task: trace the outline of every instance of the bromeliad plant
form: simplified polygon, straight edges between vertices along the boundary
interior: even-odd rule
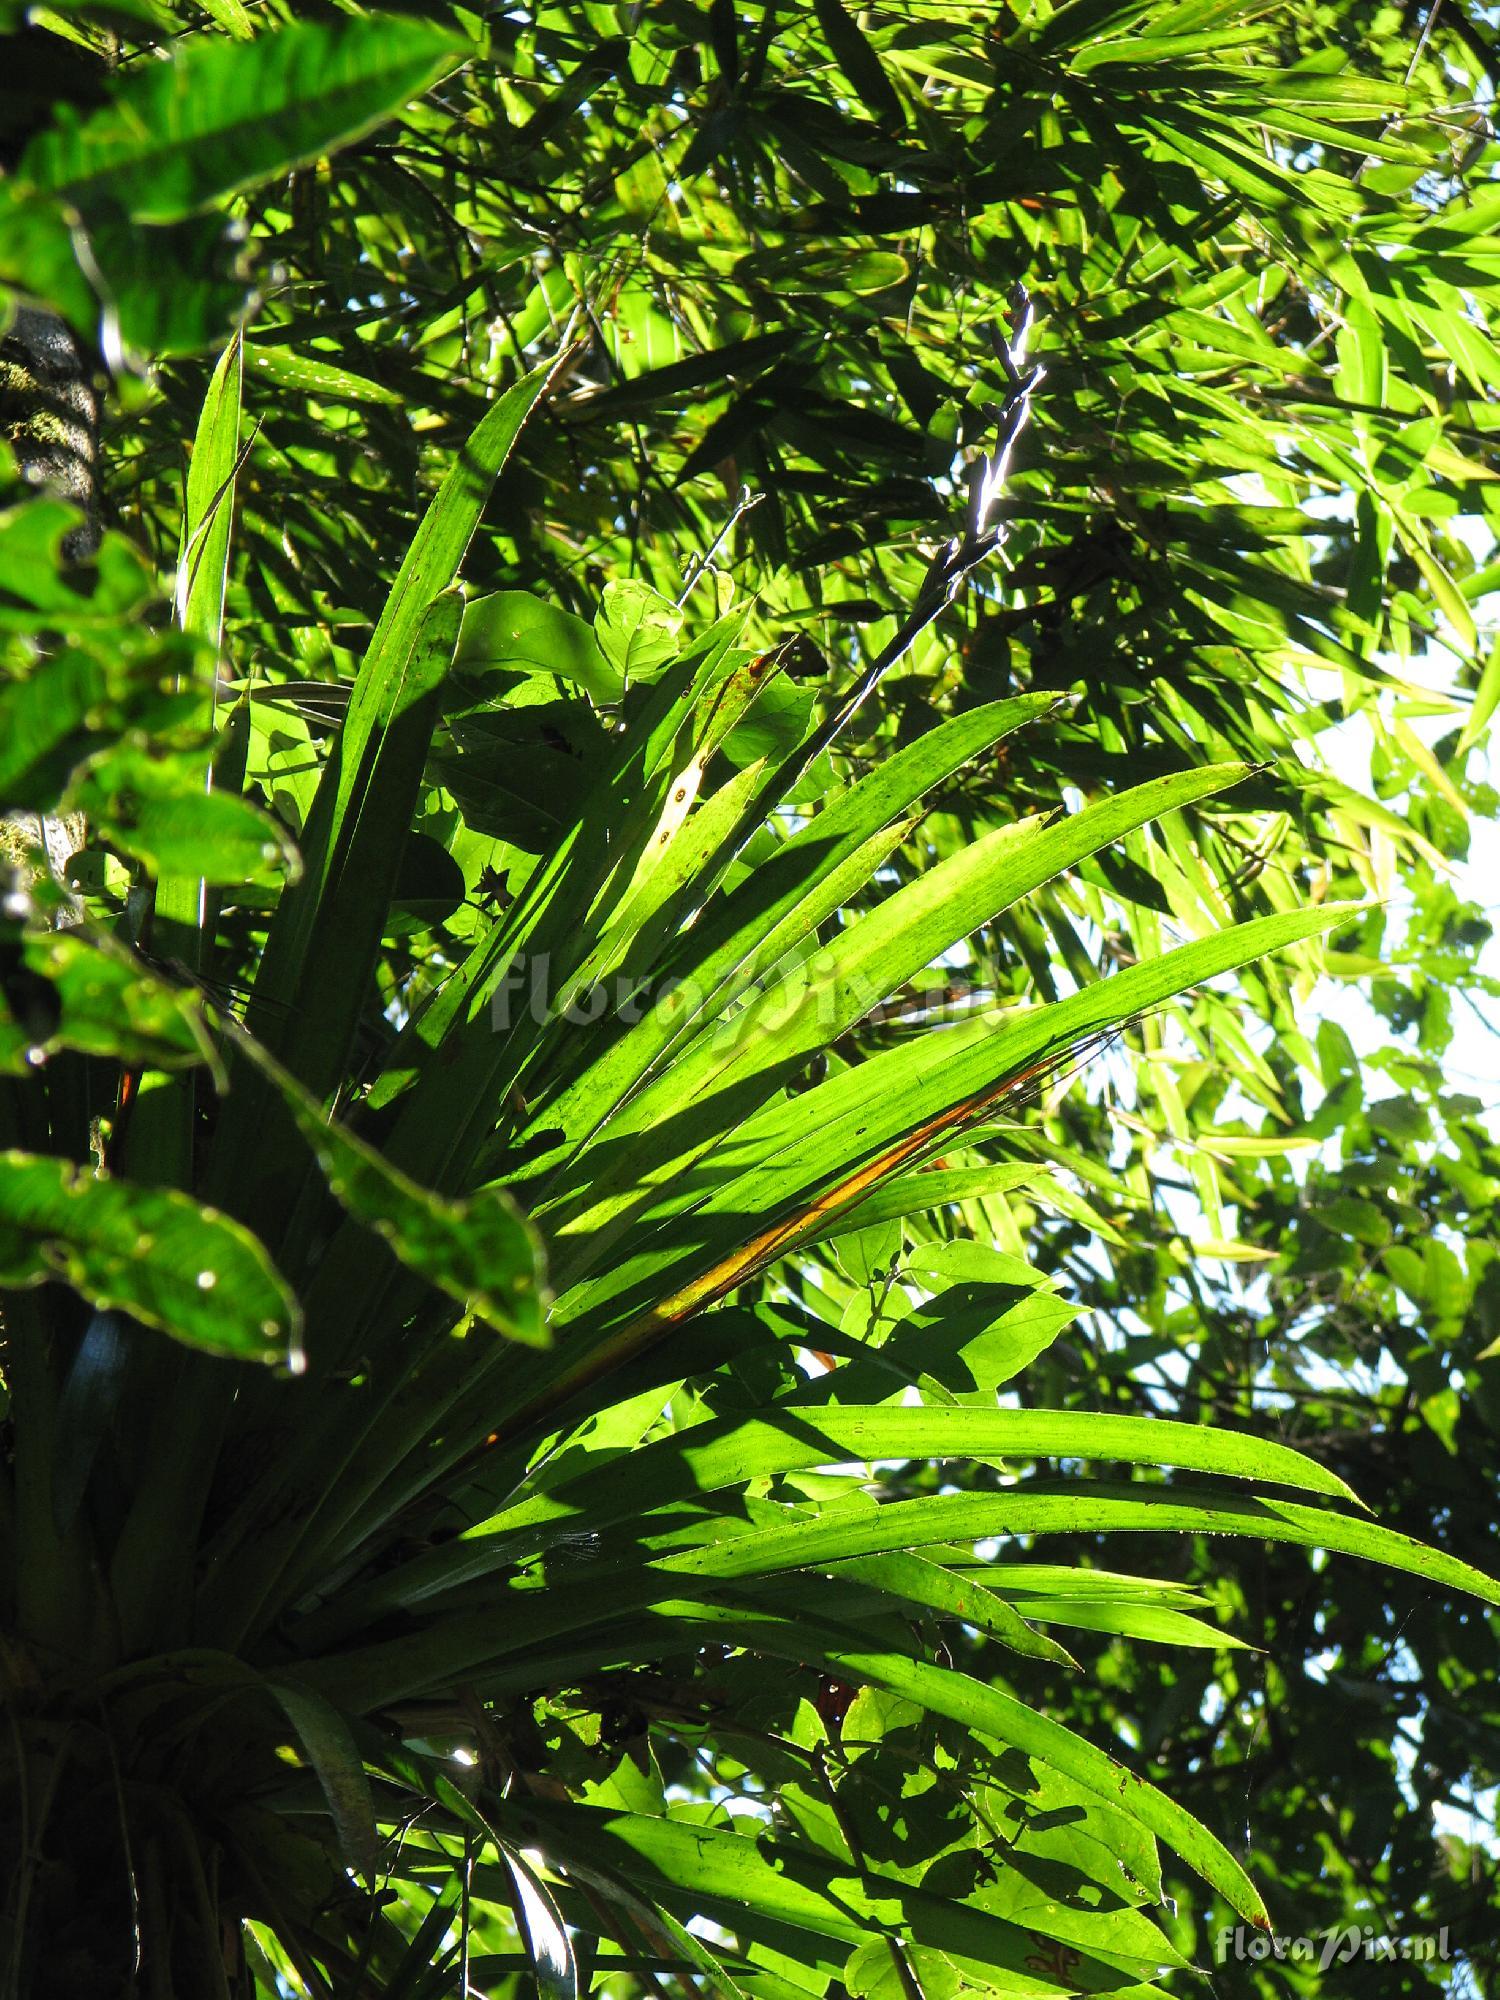
[[[1180,1586],[1045,1559],[1049,1531],[1230,1533],[1363,1555],[1499,1602],[1487,1578],[1372,1524],[1336,1475],[1277,1443],[1192,1425],[1025,1408],[1018,1384],[1073,1311],[1025,1262],[964,1230],[976,1204],[1037,1175],[994,1143],[1018,1094],[1194,984],[1315,939],[1342,913],[1309,908],[1200,937],[1058,1000],[922,1028],[859,1060],[849,1031],[998,912],[1137,827],[1234,786],[1243,766],[1184,769],[1075,812],[1000,826],[882,898],[881,874],[936,790],[1015,732],[1046,728],[1051,696],[1003,699],[947,719],[854,782],[840,782],[832,707],[790,678],[790,654],[748,652],[733,613],[702,633],[644,587],[614,586],[591,627],[519,592],[466,604],[457,576],[492,483],[548,378],[542,370],[496,400],[422,521],[352,685],[227,677],[218,663],[239,429],[239,347],[217,371],[193,452],[173,631],[158,630],[141,566],[111,537],[88,579],[54,562],[71,515],[33,500],[4,519],[12,676],[0,696],[0,787],[16,826],[88,823],[68,886],[38,864],[16,880],[4,913],[0,1203],[8,1446],[0,1484],[0,1588],[4,1594],[0,1966],[4,1994],[730,1993],[924,1996],[1144,1991],[1182,1958],[1157,1920],[1164,1842],[1254,1925],[1268,1922],[1254,1885],[1211,1829],[1027,1698],[1028,1663],[1069,1661],[1052,1629],[1071,1625],[1181,1644],[1229,1644]],[[519,833],[507,800],[518,759],[550,770],[551,815]],[[986,1490],[945,1491],[921,1472],[952,1459],[996,1468]],[[468,886],[485,912],[462,953],[439,926]],[[978,547],[962,543],[934,573],[932,612]],[[1086,1478],[1086,1463],[1171,1468],[1169,1479]]]

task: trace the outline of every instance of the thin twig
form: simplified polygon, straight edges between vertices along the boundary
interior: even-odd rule
[[[742,518],[762,502],[764,495],[753,493],[749,487],[742,486],[734,511],[707,548],[691,562],[682,588],[675,602],[679,608],[684,605],[699,581],[711,564],[717,551]]]

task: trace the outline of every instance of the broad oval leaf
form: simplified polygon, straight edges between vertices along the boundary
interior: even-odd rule
[[[199,994],[158,976],[118,946],[71,930],[30,934],[18,949],[18,964],[5,968],[6,943],[0,937],[0,1069],[23,1074],[58,1049],[69,1048],[88,1055],[112,1057],[130,1066],[163,1069],[189,1067],[214,1060]]]
[[[109,104],[84,120],[66,112],[27,148],[19,177],[86,210],[99,203],[122,209],[138,222],[170,223],[353,140],[388,116],[451,64],[457,51],[453,35],[415,20],[379,15],[335,23],[292,23],[238,45],[203,35],[177,42],[169,61],[146,63],[132,73]]]
[[[25,1287],[60,1278],[101,1310],[117,1310],[192,1347],[234,1358],[300,1364],[300,1313],[296,1300],[257,1240],[237,1222],[173,1189],[147,1187],[103,1177],[63,1160],[10,1150],[0,1154],[0,1281]]]
[[[143,863],[157,877],[170,876],[225,886],[238,886],[283,877],[295,880],[301,868],[296,848],[277,821],[248,800],[233,794],[206,790],[201,763],[186,756],[156,757],[128,743],[97,753],[75,777],[64,803],[85,815],[102,839]]]
[[[465,608],[454,666],[473,675],[493,669],[557,676],[578,686],[603,705],[614,704],[624,692],[624,674],[602,651],[590,626],[583,620],[524,591],[508,590],[475,600]]]

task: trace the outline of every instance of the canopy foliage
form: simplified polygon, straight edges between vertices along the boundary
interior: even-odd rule
[[[1484,624],[1497,471],[1491,30],[1482,14],[1299,0],[781,8],[770,1],[388,11],[86,0],[12,21],[0,118],[0,277],[18,303],[2,384],[21,479],[0,522],[0,796],[18,872],[0,924],[0,1277],[4,1290],[0,1992],[761,1994],[772,2000],[1187,1990],[1226,1925],[1433,1931],[1447,1923],[1478,1991],[1494,1976],[1495,1860],[1429,1815],[1497,1777],[1490,1530],[1496,1464],[1495,1145],[1441,1064],[1489,927],[1449,877],[1493,799],[1478,762],[1500,680]],[[1267,1965],[1246,1950],[1215,1970],[1216,1991],[1368,1993],[1368,1966]],[[1318,1011],[1329,973],[1365,994],[1389,1036],[1374,1067]],[[1381,1991],[1426,1992],[1451,1966],[1401,1961]]]

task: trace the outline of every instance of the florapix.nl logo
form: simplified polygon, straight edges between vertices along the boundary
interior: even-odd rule
[[[1312,1936],[1277,1936],[1241,1925],[1223,1927],[1215,1940],[1216,1963],[1278,1961],[1312,1964],[1319,1972],[1354,1963],[1405,1962],[1448,1962],[1453,1955],[1447,1926],[1435,1931],[1398,1936],[1367,1925],[1328,1926]]]
[[[540,1025],[558,1022],[585,1028],[608,1019],[630,1028],[650,1016],[668,1030],[711,1014],[716,1044],[728,1047],[751,1033],[776,1031],[802,1015],[827,1040],[881,1006],[885,988],[860,968],[846,965],[830,947],[817,946],[785,969],[778,968],[759,979],[737,980],[722,970],[716,979],[648,978],[624,971],[597,974],[567,973],[547,952],[515,955],[495,978],[489,998],[490,1025],[497,1034],[507,1032],[521,1019]],[[934,997],[947,1002],[952,994],[946,986]]]

